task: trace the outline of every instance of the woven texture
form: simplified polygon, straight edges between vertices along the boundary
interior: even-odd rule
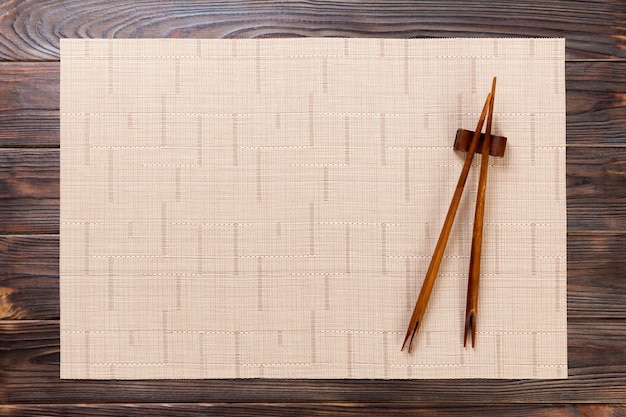
[[[564,39],[457,39],[433,40],[323,39],[237,40],[169,40],[61,40],[61,378],[109,379],[182,378],[567,378]],[[492,133],[509,138],[505,158],[490,158],[476,348],[462,347],[471,236],[480,156],[476,156],[423,323],[411,354],[399,350],[466,154],[452,150],[456,129],[474,129],[494,76],[498,77]]]

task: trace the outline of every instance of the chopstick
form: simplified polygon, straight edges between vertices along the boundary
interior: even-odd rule
[[[469,273],[466,308],[464,339],[464,347],[466,346],[468,335],[471,335],[472,343],[472,347],[475,347],[476,337],[478,296],[483,230],[485,204],[486,186],[491,140],[491,132],[494,102],[496,81],[495,76],[492,83],[491,96],[485,134],[481,154],[481,164],[480,169],[475,213],[472,238],[470,259],[469,266]]]
[[[445,249],[468,175],[474,155],[477,149],[480,135],[488,109],[492,100],[492,93],[489,93],[483,108],[469,149],[450,205],[439,237],[416,303],[401,350],[408,346],[409,354],[411,351],[412,344],[423,318],[442,259]],[[495,80],[492,89],[495,88]]]

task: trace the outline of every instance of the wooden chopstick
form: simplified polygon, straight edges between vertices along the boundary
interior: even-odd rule
[[[468,335],[471,334],[472,343],[472,347],[475,347],[476,338],[477,316],[478,296],[483,229],[485,205],[486,185],[489,157],[491,142],[491,132],[496,82],[495,76],[492,85],[491,96],[484,140],[481,153],[481,163],[479,177],[475,215],[474,219],[469,268],[469,274],[466,307],[464,342],[464,347],[466,346]]]
[[[408,343],[408,350],[410,354],[413,341],[423,318],[445,249],[468,175],[474,155],[478,146],[478,141],[491,100],[492,95],[489,92],[482,111],[469,149],[449,208],[423,283],[415,306],[401,350],[404,350]]]

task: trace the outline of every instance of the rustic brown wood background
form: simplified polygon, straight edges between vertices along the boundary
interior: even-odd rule
[[[313,415],[564,416],[626,415],[626,180],[626,0],[450,1],[311,1],[54,0],[0,0],[0,278],[0,415],[179,415],[199,414],[245,416],[252,415]],[[187,37],[192,38],[255,37],[299,37],[304,36],[372,37],[566,37],[568,252],[568,328],[569,380],[546,380],[324,381],[260,380],[148,381],[60,381],[59,376],[59,297],[58,293],[59,165],[59,38]]]

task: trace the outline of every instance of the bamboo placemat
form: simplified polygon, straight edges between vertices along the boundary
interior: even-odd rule
[[[423,40],[339,39],[212,40],[63,40],[61,44],[61,378],[111,379],[178,378],[566,378],[567,374],[564,39],[455,39]],[[509,137],[505,158],[490,158],[476,349],[463,348],[462,340],[471,234],[479,156],[475,161],[432,296],[412,354],[400,351],[408,322],[465,156],[452,150],[456,128],[473,129],[493,76],[498,76],[493,133]]]

